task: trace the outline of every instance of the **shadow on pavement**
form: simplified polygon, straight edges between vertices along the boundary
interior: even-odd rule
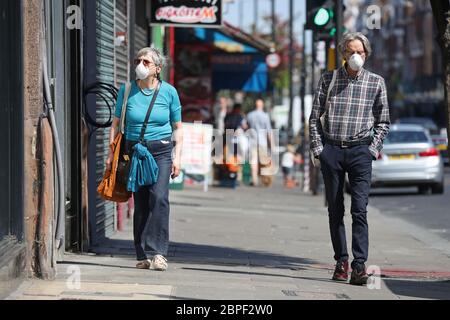
[[[442,300],[450,300],[450,280],[444,281],[423,281],[401,280],[384,279],[384,282],[389,289],[393,293],[397,295],[410,297],[415,298],[431,299]]]
[[[288,256],[271,252],[248,250],[226,247],[211,245],[170,242],[168,258],[171,262],[204,265],[215,265],[222,266],[226,265],[239,266],[254,266],[284,268],[292,268],[298,270],[308,265],[315,265],[320,263],[311,259],[292,256]],[[107,239],[100,245],[89,250],[100,255],[109,255],[113,256],[124,255],[134,257],[135,254],[133,242],[129,240]],[[152,252],[148,251],[150,257]]]
[[[369,197],[371,198],[380,197],[389,197],[408,196],[424,196],[415,191],[416,192],[412,191],[407,192],[403,191],[395,191],[395,189],[394,188],[392,192],[382,191],[384,192],[371,192]]]
[[[129,265],[109,264],[100,263],[96,263],[81,261],[62,261],[57,263],[59,264],[57,265],[72,265],[87,266],[104,267],[111,268],[130,269],[136,270],[136,267]],[[134,263],[134,260],[131,262]]]
[[[280,277],[284,278],[297,279],[307,280],[317,282],[323,282],[337,284],[343,284],[348,285],[344,282],[338,282],[331,280],[331,273],[329,278],[317,277],[309,277],[290,275],[276,273],[254,272],[255,271],[249,272],[232,270],[216,269],[194,268],[186,267],[182,267],[183,270],[197,271],[210,272],[222,273],[233,274],[244,274],[256,276]],[[305,270],[310,270],[307,268],[297,268],[296,270],[300,271]]]

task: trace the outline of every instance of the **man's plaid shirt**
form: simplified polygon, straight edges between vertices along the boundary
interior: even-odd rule
[[[309,120],[311,149],[314,157],[318,157],[323,149],[323,138],[341,141],[354,141],[372,137],[373,139],[369,149],[376,160],[383,146],[383,141],[389,131],[390,121],[388,101],[385,83],[382,77],[366,70],[362,69],[355,78],[350,78],[344,66],[338,69],[334,86],[329,95],[329,106],[324,118],[324,129],[319,118],[325,113],[325,102],[329,85],[332,81],[333,71],[325,72],[320,79],[315,95],[311,115]]]

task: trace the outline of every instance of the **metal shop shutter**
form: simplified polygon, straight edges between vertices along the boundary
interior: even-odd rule
[[[116,7],[115,24],[116,36],[120,33],[126,33],[126,41],[120,44],[116,44],[115,51],[116,49],[115,64],[115,83],[117,88],[120,88],[121,85],[129,81],[129,48],[128,44],[129,40],[128,23],[129,17],[128,19],[127,0],[116,0]]]
[[[148,46],[148,43],[147,30],[143,28],[137,24],[135,24],[135,54],[137,54],[139,50],[143,48]]]
[[[114,72],[115,50],[114,42],[115,38],[115,21],[114,17],[115,11],[115,1],[107,0],[98,0],[96,9],[97,21],[97,28],[96,32],[97,42],[96,54],[97,62],[97,80],[114,85],[115,76]],[[113,234],[115,230],[115,203],[102,200],[97,194],[96,209],[96,222],[95,226],[96,244],[100,240]],[[96,168],[97,186],[103,177],[105,163],[109,150],[109,129],[99,129],[96,133]],[[98,122],[103,123],[109,119],[110,111],[106,105],[101,99],[97,99],[96,117]]]

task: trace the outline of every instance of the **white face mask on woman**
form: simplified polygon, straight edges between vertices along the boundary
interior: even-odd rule
[[[144,80],[148,78],[150,74],[150,70],[146,67],[144,65],[142,61],[136,68],[135,73],[136,71],[136,78],[139,80]]]
[[[360,55],[357,53],[356,53],[352,55],[348,61],[349,66],[352,70],[356,71],[360,71],[362,67],[363,67],[365,62],[361,55]]]

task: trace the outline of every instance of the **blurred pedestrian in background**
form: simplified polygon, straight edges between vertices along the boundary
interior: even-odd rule
[[[226,165],[228,171],[236,173],[238,181],[242,180],[242,161],[244,153],[242,151],[241,147],[245,147],[245,144],[240,146],[243,142],[244,131],[247,127],[246,121],[243,113],[242,112],[242,105],[239,103],[235,103],[231,112],[226,115],[224,122],[225,131],[223,136],[224,150]]]
[[[295,180],[293,175],[294,173],[296,162],[296,150],[294,145],[290,144],[288,144],[286,148],[286,150],[283,154],[281,162],[282,172],[283,172],[284,184],[285,187],[290,188],[295,187]]]
[[[225,126],[225,118],[228,112],[228,99],[225,97],[219,97],[218,101],[214,108],[215,127],[218,131],[218,132],[221,136],[224,132]]]
[[[272,127],[269,115],[264,110],[265,104],[263,99],[257,99],[255,103],[255,109],[247,114],[247,122],[249,130],[249,149],[252,177],[252,186],[258,186],[259,183],[261,164],[267,166],[266,160],[270,160],[268,156],[269,152],[269,147],[273,146],[272,135],[271,133]],[[262,158],[264,158],[264,163],[260,163]]]

